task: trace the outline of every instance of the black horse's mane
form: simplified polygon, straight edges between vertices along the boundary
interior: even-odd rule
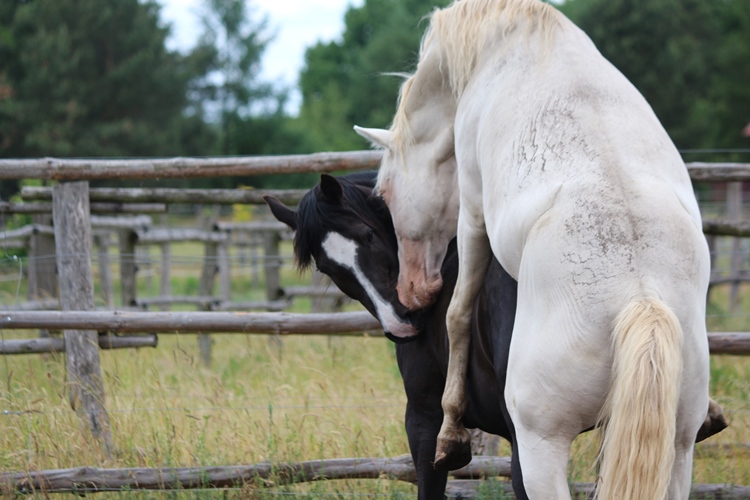
[[[323,192],[319,184],[303,196],[297,211],[297,228],[294,240],[294,251],[298,269],[303,270],[312,265],[313,253],[321,247],[326,232],[323,228],[346,230],[347,222],[352,220],[352,212],[374,230],[381,230],[394,234],[393,226],[390,214],[383,200],[373,195],[377,172],[369,171],[355,173],[336,178],[342,189],[342,196],[340,200],[331,200]]]

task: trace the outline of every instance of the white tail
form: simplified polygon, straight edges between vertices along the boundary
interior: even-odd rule
[[[600,467],[596,498],[602,500],[626,499],[643,500],[660,500],[666,497],[675,456],[674,445],[676,426],[676,417],[682,368],[682,329],[676,316],[659,300],[647,299],[631,303],[616,317],[613,333],[613,362],[610,392],[601,414],[600,422],[603,435],[599,459]]]

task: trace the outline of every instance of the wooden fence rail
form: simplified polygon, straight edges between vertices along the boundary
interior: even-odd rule
[[[317,481],[351,479],[388,479],[416,483],[416,473],[411,457],[406,455],[392,458],[353,458],[318,460],[293,463],[276,463],[265,462],[255,465],[170,468],[138,468],[106,469],[86,467],[37,471],[0,473],[0,494],[11,497],[20,494],[72,493],[80,495],[102,492],[144,490],[181,490],[213,488],[234,488],[261,489]],[[448,498],[477,498],[479,479],[498,477],[510,477],[510,459],[506,457],[474,456],[470,464],[449,474],[458,480],[449,480],[446,492]],[[750,499],[750,487],[714,484],[693,484],[690,499]],[[579,483],[570,485],[575,498],[588,497],[593,493],[594,484]],[[512,494],[509,481],[502,484],[506,494]]]
[[[710,235],[724,236],[745,237],[750,237],[750,221],[741,220],[734,222],[719,220],[703,220],[703,230],[705,234]]]
[[[157,179],[238,176],[359,170],[378,167],[382,152],[378,151],[357,151],[338,153],[318,153],[306,155],[266,156],[220,158],[179,158],[123,160],[66,159],[47,158],[39,159],[8,159],[0,160],[0,179],[42,179],[62,181],[95,180]]]
[[[172,312],[102,311],[0,311],[0,329],[45,329],[49,330],[80,329],[116,333],[246,333],[287,335],[292,334],[318,334],[345,335],[382,334],[382,327],[374,317],[365,311],[337,313],[235,312]]]
[[[382,335],[382,329],[378,321],[366,311],[341,313],[227,312],[174,312],[88,311],[0,311],[0,329],[45,329],[50,330],[73,329],[117,333],[242,333],[287,335],[292,334],[360,335]],[[750,354],[750,333],[740,332],[713,332],[708,335],[709,344],[712,354]]]
[[[696,182],[745,182],[750,181],[750,164],[746,163],[716,163],[690,162],[686,164],[691,179]]]
[[[167,211],[166,203],[126,203],[90,202],[90,213],[105,213],[109,214],[120,213],[132,213],[136,214],[153,213],[163,213]],[[6,202],[0,201],[0,214],[47,214],[52,212],[52,204],[48,202],[30,203],[24,203]]]
[[[296,204],[307,191],[299,189],[276,190],[270,189],[257,190],[241,189],[185,189],[163,188],[90,188],[90,197],[91,201],[128,202],[148,203],[207,204],[229,205],[234,204],[265,204],[263,196],[267,195],[272,196],[287,204]],[[23,187],[21,191],[21,198],[30,201],[51,199],[51,188],[45,187]]]
[[[59,352],[65,352],[65,342],[62,338],[50,337],[43,338],[0,340],[0,354],[33,354]],[[99,335],[98,340],[99,349],[107,349],[140,348],[145,347],[157,347],[158,343],[158,337],[154,334],[147,334],[143,335],[130,335],[126,336],[108,335]]]
[[[90,216],[90,224],[93,229],[108,229],[112,230],[121,229],[136,229],[142,231],[147,231],[152,224],[152,220],[150,216],[141,215],[121,217],[93,216]],[[10,230],[0,230],[0,242],[13,239],[27,239],[36,234],[54,235],[54,228],[50,226],[38,224],[28,224],[19,228]]]

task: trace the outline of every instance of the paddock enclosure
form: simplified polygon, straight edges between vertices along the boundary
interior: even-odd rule
[[[290,232],[267,214],[261,195],[270,194],[293,206],[305,190],[215,189],[179,189],[153,186],[155,180],[306,172],[319,173],[378,168],[380,151],[268,157],[136,160],[0,160],[0,180],[25,179],[19,200],[0,200],[0,490],[3,494],[98,493],[113,497],[153,495],[164,489],[177,496],[279,498],[413,497],[415,476],[403,427],[405,400],[393,348],[369,313],[344,298],[321,274],[299,274],[293,267]],[[743,202],[743,182],[750,181],[750,164],[687,163],[704,216],[704,228],[712,253],[712,273],[707,322],[711,352],[711,394],[723,407],[731,427],[696,446],[693,498],[750,498],[750,366],[744,356],[750,353],[750,296],[747,289],[750,276],[750,228]],[[501,456],[479,456],[451,478],[449,492],[453,497],[496,498],[508,492],[509,461]],[[576,439],[570,465],[570,484],[582,497],[591,492],[596,444],[593,434]],[[149,181],[149,187],[90,188],[95,180]],[[507,455],[509,448],[502,442],[499,455]]]

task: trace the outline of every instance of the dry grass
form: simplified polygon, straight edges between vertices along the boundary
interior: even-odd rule
[[[388,457],[409,452],[402,421],[405,400],[392,346],[382,338],[351,338],[329,339],[321,336],[284,338],[280,356],[278,347],[263,336],[215,335],[213,368],[201,367],[195,336],[161,335],[159,348],[101,353],[107,401],[115,441],[116,455],[110,460],[103,455],[69,407],[64,384],[64,358],[56,356],[17,356],[4,359],[10,378],[4,376],[0,408],[23,413],[0,415],[0,469],[5,470],[30,470],[63,468],[87,465],[102,467],[153,467],[249,464],[264,461],[280,462],[340,457]]]

